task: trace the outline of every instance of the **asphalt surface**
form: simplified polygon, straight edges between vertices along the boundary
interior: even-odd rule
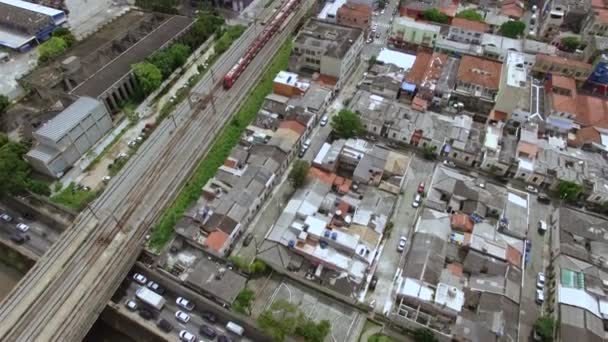
[[[366,43],[363,49],[363,56],[367,59],[372,56],[377,56],[380,51],[385,48],[392,24],[392,20],[394,16],[394,12],[398,6],[399,1],[391,0],[386,3],[383,15],[381,10],[378,9],[374,11],[372,18],[372,27],[376,26],[376,32],[369,33],[367,38],[373,36],[373,40],[370,44]]]
[[[0,213],[7,213],[12,219],[11,223],[0,219],[0,236],[8,240],[11,235],[17,233],[23,234],[17,229],[16,225],[19,223],[24,223],[28,225],[30,229],[24,234],[29,236],[30,240],[23,243],[21,246],[27,249],[37,256],[39,257],[43,255],[59,237],[60,233],[58,230],[49,227],[42,223],[25,218],[29,216],[25,213],[17,211],[5,204],[0,203]]]

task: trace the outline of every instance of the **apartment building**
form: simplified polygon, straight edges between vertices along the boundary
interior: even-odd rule
[[[552,0],[545,3],[542,11],[540,20],[541,24],[539,31],[539,38],[546,42],[550,42],[554,40],[555,37],[559,35],[560,29],[564,22],[564,18],[568,7],[561,3],[562,0]]]
[[[290,60],[290,70],[301,70],[305,69],[318,72],[330,82],[334,82],[339,87],[341,83],[347,78],[359,61],[364,41],[363,31],[361,29],[343,26],[321,21],[316,19],[310,19],[299,32],[294,41],[294,48]]]
[[[534,73],[543,75],[549,73],[553,75],[559,75],[573,78],[578,82],[585,81],[591,73],[592,69],[592,65],[588,63],[583,62],[561,57],[542,54],[538,54],[532,69]]]
[[[494,104],[501,80],[501,74],[502,64],[497,62],[477,57],[469,56],[463,56],[461,60],[458,72],[456,87],[452,95],[453,101],[458,101],[464,104],[466,108],[476,112],[485,113],[489,113]]]
[[[372,18],[372,9],[369,5],[347,2],[338,9],[337,14],[337,24],[360,29],[365,32],[369,31],[370,26]]]
[[[416,46],[434,47],[436,41],[440,33],[442,27],[428,23],[419,22],[407,17],[399,17],[394,20],[388,42],[398,48],[404,48]]]
[[[594,8],[592,12],[588,14],[586,18],[582,24],[581,35],[584,37],[600,36],[604,37],[608,37],[608,9],[600,8]]]
[[[454,18],[449,29],[448,35],[448,39],[460,42],[473,44],[480,45],[482,41],[482,35],[490,30],[487,24],[481,22],[459,18]]]
[[[574,121],[577,111],[577,96],[576,83],[573,78],[556,75],[545,81],[545,89],[547,101],[548,115],[547,122],[547,129],[558,132],[565,133],[574,128]]]
[[[81,97],[68,107],[32,134],[38,144],[24,156],[37,171],[55,178],[61,177],[64,171],[69,168],[106,134],[112,127],[112,120],[104,104],[92,98]]]

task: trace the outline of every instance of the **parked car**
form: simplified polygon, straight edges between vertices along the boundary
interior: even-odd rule
[[[539,194],[537,198],[537,201],[545,204],[550,204],[551,202],[550,198],[547,195],[543,194]]]
[[[168,333],[172,331],[173,329],[173,325],[168,321],[164,319],[162,319],[158,321],[157,326],[163,331]]]
[[[213,313],[208,311],[204,311],[201,315],[202,318],[212,323],[216,323],[217,321],[217,316]]]
[[[303,142],[302,146],[303,148],[308,149],[310,147],[311,143],[311,139],[307,139]]]
[[[202,325],[200,328],[199,332],[203,335],[207,337],[207,338],[214,339],[217,335],[216,331],[211,327],[207,325]]]
[[[186,323],[190,320],[190,315],[182,311],[177,311],[175,314],[175,316],[176,320],[180,322],[185,324]]]
[[[136,140],[132,140],[130,141],[129,141],[127,145],[129,148],[133,148],[136,147],[137,143],[137,141]]]
[[[26,232],[29,230],[29,226],[26,224],[22,223],[18,223],[16,226],[18,230],[25,233]]]
[[[196,336],[188,331],[186,330],[182,330],[181,332],[180,330],[179,336],[180,340],[184,342],[195,342],[196,340]]]
[[[547,230],[547,225],[545,221],[541,220],[538,223],[538,231],[542,236]]]
[[[5,213],[4,213],[0,215],[0,218],[6,222],[10,222],[12,221],[12,217]]]
[[[244,239],[243,242],[243,246],[247,247],[248,246],[249,246],[254,237],[252,233],[248,233]]]
[[[103,183],[108,184],[111,179],[111,176],[107,175],[108,176],[104,176],[102,179]]]
[[[375,36],[376,38],[380,38],[380,32],[377,32]]]
[[[141,285],[145,285],[147,281],[147,278],[141,274],[137,273],[136,272],[133,276],[133,280],[139,284]]]
[[[421,182],[418,187],[417,191],[420,195],[421,194],[425,191],[425,183],[423,182]]]
[[[298,155],[299,158],[303,158],[307,150],[308,149],[306,149],[303,147],[302,147],[299,152]]]
[[[378,281],[378,277],[375,275],[373,276],[372,277],[369,286],[369,290],[372,291],[374,291],[376,287]]]
[[[536,292],[535,298],[535,302],[541,306],[544,301],[544,294],[543,290],[541,290],[537,289]]]
[[[154,283],[156,282],[150,280],[147,284],[146,286],[153,291],[160,295],[162,295],[165,293],[165,289],[157,283]]]
[[[144,309],[143,309],[139,311],[139,314],[143,319],[148,320],[153,318],[154,316],[152,312],[148,310]]]
[[[231,338],[224,335],[220,335],[218,338],[218,342],[232,342],[233,340]]]
[[[536,285],[538,289],[544,289],[545,281],[545,275],[541,272],[540,271],[537,275],[537,280]]]
[[[421,203],[422,199],[421,195],[420,194],[416,194],[414,200],[411,207],[418,208]]]
[[[176,300],[176,304],[181,307],[187,310],[187,311],[191,311],[194,309],[195,305],[187,300],[186,298],[182,297],[178,297]]]
[[[125,304],[125,307],[131,311],[136,311],[138,307],[137,303],[133,300],[127,300]]]
[[[29,235],[25,234],[16,233],[9,236],[10,240],[14,242],[19,245],[24,243],[30,240],[30,239]]]
[[[537,190],[534,186],[528,185],[527,187],[526,185],[526,190],[531,193],[535,194],[538,193],[538,188]]]
[[[397,248],[398,252],[403,252],[405,248],[407,242],[407,238],[405,236],[401,236],[399,240]]]
[[[328,122],[328,117],[329,116],[325,115],[321,118],[320,123],[321,126],[326,126]]]
[[[529,253],[531,249],[532,245],[530,240],[525,240],[525,249],[527,253]]]

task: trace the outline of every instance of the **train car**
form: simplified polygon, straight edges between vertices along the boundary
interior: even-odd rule
[[[235,64],[224,77],[223,83],[224,89],[230,89],[238,78],[259,52],[280,28],[284,21],[299,4],[299,0],[289,0],[277,13],[265,27],[263,31],[249,47],[247,51]]]

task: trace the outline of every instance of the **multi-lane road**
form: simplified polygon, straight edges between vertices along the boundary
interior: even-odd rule
[[[57,241],[61,232],[57,227],[50,227],[38,221],[32,220],[29,215],[18,211],[0,202],[0,213],[9,215],[12,219],[10,222],[0,219],[0,235],[3,239],[10,240],[11,235],[18,234],[27,235],[30,240],[23,242],[21,246],[33,253],[33,255],[40,257],[46,252],[55,241]],[[16,225],[19,223],[23,223],[29,226],[28,231],[24,234],[18,231]]]
[[[2,303],[0,310],[0,341],[75,341],[83,338],[135,261],[145,236],[155,220],[174,197],[223,126],[228,120],[273,55],[295,27],[296,20],[292,19],[261,51],[231,90],[223,90],[217,77],[225,74],[258,35],[262,27],[251,26],[212,68],[195,88],[194,92],[204,95],[210,93],[215,97],[213,103],[203,108],[190,108],[188,102],[181,104],[174,113],[175,120],[165,120],[130,160],[120,174],[112,180],[105,191],[90,207],[77,217],[76,221],[38,262]],[[306,1],[295,14],[298,20],[312,2]]]

